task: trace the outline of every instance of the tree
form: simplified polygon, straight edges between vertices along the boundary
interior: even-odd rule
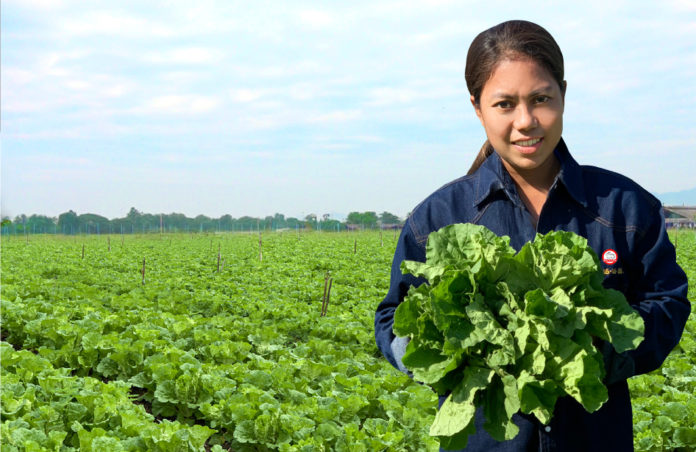
[[[220,229],[223,230],[229,231],[233,229],[233,225],[234,219],[228,214],[224,214],[226,215],[221,216],[219,220],[218,220],[220,225]]]
[[[207,231],[214,230],[217,225],[211,218],[201,214],[194,218],[194,226],[201,232]]]
[[[363,222],[366,228],[367,227],[373,227],[377,224],[378,220],[377,214],[376,213],[372,211],[368,211],[368,212],[363,213]]]
[[[137,225],[142,215],[142,213],[132,206],[126,217],[129,220],[135,225]]]
[[[373,228],[377,224],[378,218],[375,212],[369,211],[361,213],[357,212],[351,212],[348,216],[346,222],[349,224],[360,225],[364,228]]]
[[[385,211],[380,214],[379,219],[380,224],[384,225],[385,224],[400,224],[400,218],[395,215]]]
[[[275,213],[273,218],[274,226],[277,229],[287,228],[287,223],[284,215],[279,213]]]
[[[27,232],[34,233],[54,233],[56,228],[56,223],[57,219],[53,218],[43,215],[38,215],[34,214],[26,219],[26,223],[25,227]]]
[[[311,229],[316,229],[317,224],[316,223],[317,219],[317,215],[313,213],[311,213],[305,216],[305,227],[307,227]]]
[[[298,219],[294,217],[288,217],[285,221],[286,227],[291,229],[295,229],[300,227],[304,227],[299,219]]]
[[[347,217],[346,222],[350,224],[360,224],[362,221],[362,215],[358,212],[350,212]]]
[[[108,219],[102,216],[88,213],[77,216],[78,224],[81,231],[89,234],[91,233],[95,234],[100,233],[110,233],[110,223]]]
[[[66,212],[59,215],[58,220],[58,229],[64,234],[75,234],[79,232],[79,223],[77,214],[74,211],[70,210]]]

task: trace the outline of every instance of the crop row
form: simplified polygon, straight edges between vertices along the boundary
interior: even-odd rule
[[[258,235],[250,234],[129,236],[125,238],[32,236],[30,241],[3,241],[2,278],[2,450],[233,450],[237,451],[292,450],[437,450],[437,443],[426,434],[435,414],[436,396],[392,368],[377,351],[373,337],[374,309],[386,292],[394,244],[391,236],[374,233],[265,233],[261,260]],[[696,322],[692,315],[681,343],[659,370],[629,380],[634,406],[635,445],[638,451],[696,450]],[[691,282],[690,297],[693,301],[696,278],[696,235],[683,233],[678,238],[678,257]],[[327,316],[321,316],[326,275],[333,279]]]
[[[359,257],[353,237],[335,234],[351,252],[336,253],[336,241],[298,239],[292,235],[265,237],[263,262],[256,260],[256,251],[245,235],[219,238],[229,248],[224,269],[208,265],[211,248],[206,240],[187,238],[133,240],[120,249],[85,256],[92,259],[91,272],[81,256],[80,245],[66,240],[63,251],[48,261],[40,256],[52,242],[13,248],[25,255],[3,268],[3,317],[5,340],[17,349],[31,350],[71,378],[101,381],[125,387],[132,405],[151,416],[153,425],[196,426],[207,428],[206,445],[235,450],[373,450],[433,449],[435,443],[426,435],[427,419],[434,414],[434,395],[392,369],[376,352],[370,319],[382,282],[364,277],[346,261],[361,262],[364,269],[380,252],[389,253],[376,242]],[[124,437],[123,431],[92,426],[94,441],[118,441],[125,451],[147,439]],[[319,305],[326,271],[332,274],[335,282],[328,317],[320,317]],[[85,438],[66,421],[61,429],[64,446],[84,449]],[[145,284],[136,276],[136,265],[120,273],[147,252],[151,270]],[[5,422],[26,420],[27,413],[2,416]],[[183,450],[197,450],[197,445],[189,442]],[[354,288],[353,277],[364,284]],[[275,257],[278,250],[289,259]],[[3,373],[12,374],[12,369],[3,367]],[[68,403],[80,403],[75,395]]]
[[[685,271],[689,279],[689,299],[692,303],[692,314],[688,321],[680,342],[666,360],[662,367],[649,374],[639,376],[629,379],[629,384],[633,407],[634,435],[634,444],[637,451],[696,451],[696,234],[690,231],[684,232],[673,231],[671,238],[676,245],[678,262]]]

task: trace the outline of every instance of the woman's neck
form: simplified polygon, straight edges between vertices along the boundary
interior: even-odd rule
[[[549,191],[560,169],[560,163],[554,154],[539,167],[529,170],[513,168],[503,160],[504,165],[517,187],[519,195],[529,211],[532,217],[535,227]]]

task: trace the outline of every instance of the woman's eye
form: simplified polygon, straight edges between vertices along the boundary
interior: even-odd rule
[[[509,109],[513,107],[513,106],[512,102],[508,101],[502,101],[497,103],[496,102],[495,106],[504,109]]]

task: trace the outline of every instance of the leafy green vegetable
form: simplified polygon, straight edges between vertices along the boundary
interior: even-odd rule
[[[318,450],[346,451],[399,450],[437,451],[437,441],[427,433],[436,411],[436,395],[392,368],[379,354],[373,336],[374,308],[388,288],[387,266],[393,256],[397,239],[380,241],[379,231],[299,234],[263,231],[264,259],[259,263],[257,234],[176,234],[127,236],[108,252],[106,236],[59,237],[35,235],[27,241],[3,237],[0,276],[2,339],[0,343],[0,442],[3,451],[38,450],[179,450],[183,451]],[[326,272],[334,278],[329,314],[319,319]],[[147,257],[147,284],[141,285],[142,258]],[[217,272],[218,248],[227,263]],[[80,255],[83,242],[87,246],[84,260]],[[353,252],[356,238],[361,245]]]
[[[426,246],[426,262],[403,261],[402,272],[427,279],[429,284],[413,287],[395,312],[393,329],[396,335],[411,338],[402,360],[416,380],[430,385],[440,394],[449,393],[431,426],[430,434],[439,438],[444,448],[463,448],[474,429],[473,419],[477,407],[482,407],[486,420],[484,427],[497,441],[512,439],[519,431],[510,418],[519,411],[535,415],[543,424],[550,421],[557,398],[569,394],[591,412],[596,410],[609,398],[602,380],[605,375],[603,357],[593,344],[593,338],[607,340],[620,353],[637,347],[643,339],[643,319],[629,305],[621,292],[602,287],[603,276],[597,256],[584,238],[572,232],[558,231],[538,236],[517,253],[509,244],[509,237],[499,237],[485,227],[471,224],[454,224],[431,233]]]

